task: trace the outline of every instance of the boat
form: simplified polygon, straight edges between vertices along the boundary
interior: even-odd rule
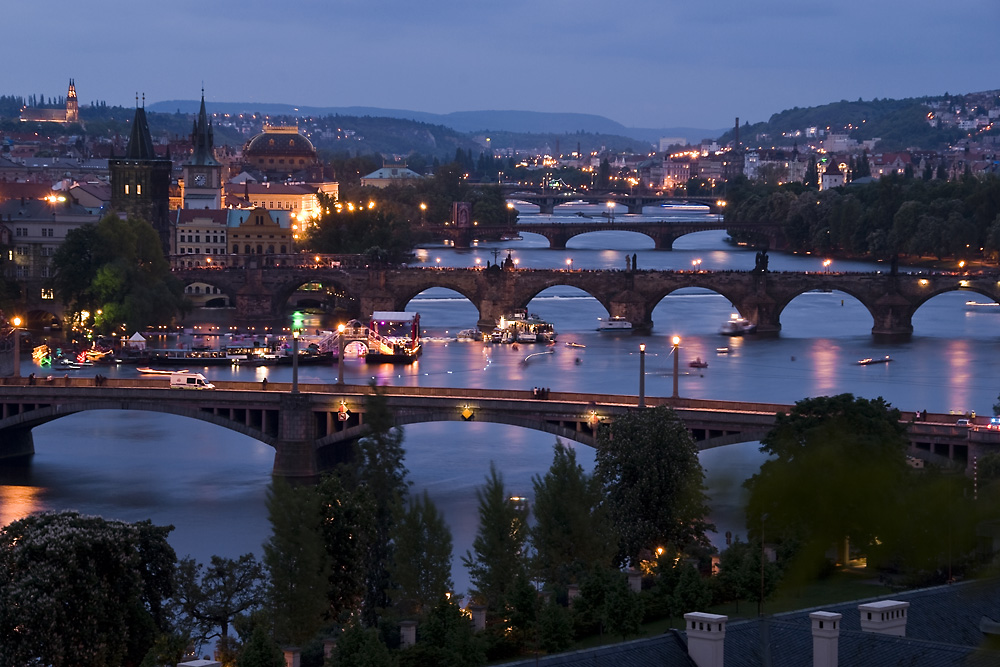
[[[738,314],[734,313],[729,320],[723,323],[719,330],[719,334],[730,336],[741,336],[745,334],[753,333],[756,329],[756,325]]]
[[[507,343],[554,343],[557,339],[557,333],[552,324],[542,319],[536,314],[530,314],[524,309],[517,309],[508,316],[502,316],[492,337],[495,343],[497,331],[501,341]]]
[[[858,365],[869,365],[892,362],[894,360],[887,354],[884,358],[866,358],[862,359],[857,362]]]
[[[568,341],[564,344],[568,347],[575,348],[584,348],[587,346],[586,345],[576,342],[570,341]]]
[[[234,365],[234,360],[228,357],[225,350],[164,349],[147,349],[142,360],[152,365],[180,365],[197,366],[220,365]]]
[[[718,354],[727,354],[731,351],[729,347],[719,347],[715,349]]]
[[[631,330],[633,327],[632,323],[624,317],[620,316],[613,316],[608,318],[598,318],[598,331],[616,331]]]
[[[483,340],[484,336],[480,330],[476,328],[470,328],[468,329],[464,329],[458,332],[457,336],[457,340],[462,341],[478,341]]]
[[[696,368],[708,368],[708,361],[703,361],[700,357],[696,357],[696,359],[689,362],[689,367]]]
[[[164,375],[170,375],[174,373],[185,373],[189,372],[188,369],[176,370],[178,371],[163,369],[156,369],[148,367],[137,367],[136,369],[139,373],[143,374]]]
[[[419,335],[420,327],[420,313],[411,312],[375,311],[370,322],[366,341],[368,349],[364,359],[369,363],[413,363],[422,351],[421,339]]]
[[[965,303],[968,310],[986,312],[996,312],[1000,313],[1000,303],[994,302],[979,302],[971,300]]]

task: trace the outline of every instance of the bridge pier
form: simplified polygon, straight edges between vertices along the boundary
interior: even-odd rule
[[[539,214],[546,214],[550,215],[554,213],[554,209],[556,205],[556,198],[548,197],[537,202],[539,206]]]
[[[659,250],[672,250],[672,243],[676,240],[677,236],[670,234],[658,234],[652,237],[655,243],[655,248]]]
[[[774,335],[781,331],[781,324],[776,302],[766,295],[752,294],[747,298],[734,304],[741,315],[756,325],[756,333],[764,335]]]
[[[874,336],[896,340],[909,338],[913,331],[912,321],[913,309],[906,300],[900,297],[893,299],[888,303],[880,303],[870,310],[873,316],[874,322],[871,332]]]
[[[315,447],[316,431],[311,405],[310,394],[282,394],[279,403],[279,443],[276,448],[272,476],[282,477],[292,483],[315,483],[318,479],[318,465]]]
[[[25,458],[31,457],[34,453],[33,436],[30,428],[17,428],[5,431],[0,439],[0,460],[5,460]]]
[[[641,215],[643,211],[644,206],[644,202],[641,200],[637,201],[630,201],[626,202],[627,208],[627,213],[630,214]]]

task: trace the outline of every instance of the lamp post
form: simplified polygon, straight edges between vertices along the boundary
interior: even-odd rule
[[[20,364],[20,333],[19,328],[22,322],[21,317],[15,317],[10,321],[13,327],[12,332],[14,336],[13,353],[13,376],[17,378],[21,377]]]
[[[640,353],[639,376],[638,408],[645,408],[645,384],[644,380],[645,374],[645,351],[646,347],[645,343],[640,343],[639,348]]]
[[[673,389],[672,398],[678,398],[679,356],[679,346],[682,339],[678,336],[673,336],[671,341],[672,345],[672,353],[674,357],[673,362]]]
[[[298,348],[299,330],[293,329],[292,333],[293,341],[292,350],[293,354],[292,365],[292,382],[291,393],[298,393]]]
[[[609,210],[609,220],[612,224],[614,221],[614,217],[615,203],[616,202],[612,201],[607,202],[607,206]]]
[[[345,348],[344,337],[345,325],[341,324],[337,327],[338,333],[338,344],[339,348],[338,357],[338,376],[337,385],[343,385],[344,381],[344,360]]]
[[[425,225],[426,219],[426,213],[427,207],[426,203],[420,203],[421,217],[421,226]]]
[[[569,271],[572,271],[573,259],[571,258],[567,258],[566,260],[566,264],[568,268]]]

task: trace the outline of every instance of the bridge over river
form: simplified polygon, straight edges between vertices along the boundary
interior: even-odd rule
[[[295,385],[272,383],[263,388],[258,383],[220,382],[215,390],[170,389],[167,378],[107,379],[98,387],[93,379],[57,378],[5,378],[0,387],[0,460],[30,456],[34,451],[32,427],[86,410],[137,410],[167,413],[208,422],[246,435],[275,448],[273,475],[309,481],[348,455],[347,443],[363,435],[372,389],[365,385]],[[555,392],[541,399],[530,391],[384,386],[385,398],[397,425],[446,421],[478,421],[519,426],[544,432],[594,447],[598,430],[621,415],[639,409],[637,396]],[[771,428],[778,413],[787,413],[793,406],[786,405],[677,398],[645,397],[646,406],[669,405],[676,411],[701,450],[760,439]],[[926,420],[914,421],[914,413],[903,413],[914,454],[946,458],[966,467],[977,457],[1000,447],[1000,432],[958,425],[955,416],[928,415]]]
[[[943,292],[968,290],[1000,303],[1000,276],[992,274],[921,273],[917,274],[797,272],[517,269],[358,268],[299,265],[258,268],[191,268],[174,270],[174,275],[187,284],[202,283],[213,286],[234,300],[239,324],[279,328],[286,326],[286,307],[293,294],[304,284],[320,283],[355,301],[360,318],[366,318],[376,311],[404,311],[412,299],[424,291],[436,287],[451,289],[468,299],[479,311],[478,327],[490,331],[502,317],[524,307],[543,290],[558,286],[572,286],[595,298],[613,316],[625,317],[639,332],[653,329],[652,312],[663,298],[683,288],[702,288],[723,295],[740,314],[755,324],[760,335],[780,332],[782,310],[797,296],[812,291],[842,291],[860,301],[872,316],[872,335],[906,338],[913,332],[912,317],[921,305]]]

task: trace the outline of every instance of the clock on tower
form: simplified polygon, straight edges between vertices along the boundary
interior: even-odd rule
[[[203,187],[206,183],[206,175],[203,173],[198,173],[193,176],[193,184],[198,187]]]

